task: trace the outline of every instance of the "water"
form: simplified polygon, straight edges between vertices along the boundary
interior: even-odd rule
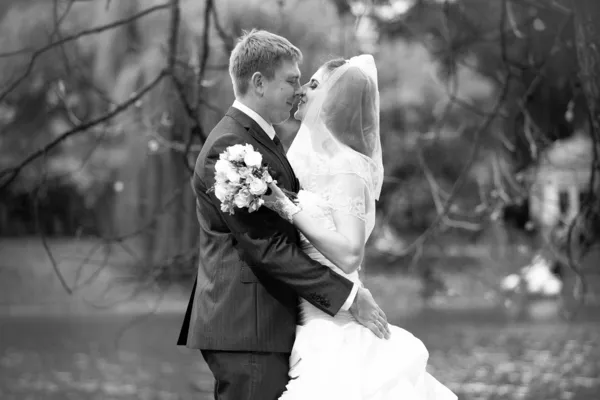
[[[198,352],[174,346],[182,317],[177,314],[158,314],[135,320],[132,316],[102,315],[83,317],[38,316],[0,317],[0,400],[47,399],[211,399],[212,379]],[[409,329],[423,340],[429,349],[431,370],[437,378],[457,392],[461,399],[597,400],[600,388],[600,323],[590,314],[572,324],[555,318],[516,322],[508,320],[501,314],[486,310],[478,312],[452,312],[428,311],[395,323]]]

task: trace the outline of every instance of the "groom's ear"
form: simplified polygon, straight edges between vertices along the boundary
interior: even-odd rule
[[[264,94],[265,86],[265,78],[262,74],[262,73],[257,71],[251,76],[250,81],[250,85],[260,97]]]

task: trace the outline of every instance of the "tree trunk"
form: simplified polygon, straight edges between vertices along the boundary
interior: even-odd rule
[[[577,55],[579,63],[579,76],[591,117],[591,124],[590,128],[593,141],[596,147],[600,144],[600,27],[598,27],[598,21],[600,21],[600,3],[596,0],[574,0],[571,2],[574,13]],[[594,193],[598,194],[600,188],[599,184],[600,180],[597,176],[593,185]],[[595,160],[593,168],[597,171],[600,165],[599,160]]]
[[[572,0],[571,4],[574,14],[574,22],[577,54],[579,67],[579,77],[588,108],[590,119],[589,129],[593,143],[595,155],[591,166],[592,170],[592,177],[589,190],[590,196],[589,201],[583,207],[582,218],[578,220],[571,236],[571,245],[575,244],[579,254],[571,254],[576,260],[585,255],[589,247],[600,240],[600,179],[600,161],[598,155],[598,151],[600,147],[600,29],[597,24],[600,19],[600,3],[596,0]]]

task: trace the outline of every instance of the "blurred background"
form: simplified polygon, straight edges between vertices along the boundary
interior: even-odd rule
[[[385,176],[376,229],[369,241],[362,278],[392,322],[412,331],[429,346],[431,372],[464,399],[596,399],[600,390],[600,178],[599,148],[600,54],[600,4],[595,0],[3,0],[0,4],[0,399],[210,399],[213,381],[199,353],[174,346],[197,266],[197,224],[189,176],[205,137],[234,100],[227,68],[228,55],[243,29],[263,28],[287,37],[305,53],[301,71],[305,81],[325,60],[371,52],[378,64]],[[276,129],[288,147],[299,126],[292,118]]]

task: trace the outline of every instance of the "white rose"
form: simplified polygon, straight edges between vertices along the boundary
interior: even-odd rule
[[[238,172],[241,177],[242,178],[247,179],[251,177],[252,175],[252,169],[247,167],[243,167],[239,168]]]
[[[236,184],[240,183],[241,177],[238,172],[234,169],[232,168],[231,170],[226,173],[227,177],[227,179],[231,182]]]
[[[226,183],[227,179],[227,174],[222,172],[217,172],[215,176],[215,182],[218,184],[222,184]]]
[[[228,196],[229,191],[228,190],[227,185],[221,184],[219,184],[215,186],[215,195],[221,202],[225,201]]]
[[[234,197],[234,203],[238,208],[242,208],[247,207],[249,206],[252,200],[252,196],[249,192],[245,190],[240,190]]]
[[[229,214],[233,214],[233,209],[231,205],[227,203],[221,203],[220,208],[222,212],[228,212]]]
[[[258,196],[262,195],[266,192],[268,187],[267,184],[260,179],[252,179],[250,182],[249,186],[249,190],[251,194]]]
[[[244,158],[244,161],[247,166],[252,167],[258,167],[261,165],[262,161],[262,156],[259,152],[253,151],[249,152],[247,152]]]
[[[228,161],[224,159],[219,159],[215,164],[215,170],[217,173],[221,173],[225,174],[229,171],[233,169],[233,165]]]
[[[242,161],[246,152],[246,150],[245,146],[240,144],[235,144],[237,145],[229,146],[227,150],[229,158],[232,161]]]
[[[226,188],[227,190],[227,198],[230,199],[236,194],[239,189],[239,188],[231,184],[227,184]]]
[[[268,184],[273,182],[273,179],[270,174],[267,170],[264,170],[262,174],[262,180],[266,182]]]

